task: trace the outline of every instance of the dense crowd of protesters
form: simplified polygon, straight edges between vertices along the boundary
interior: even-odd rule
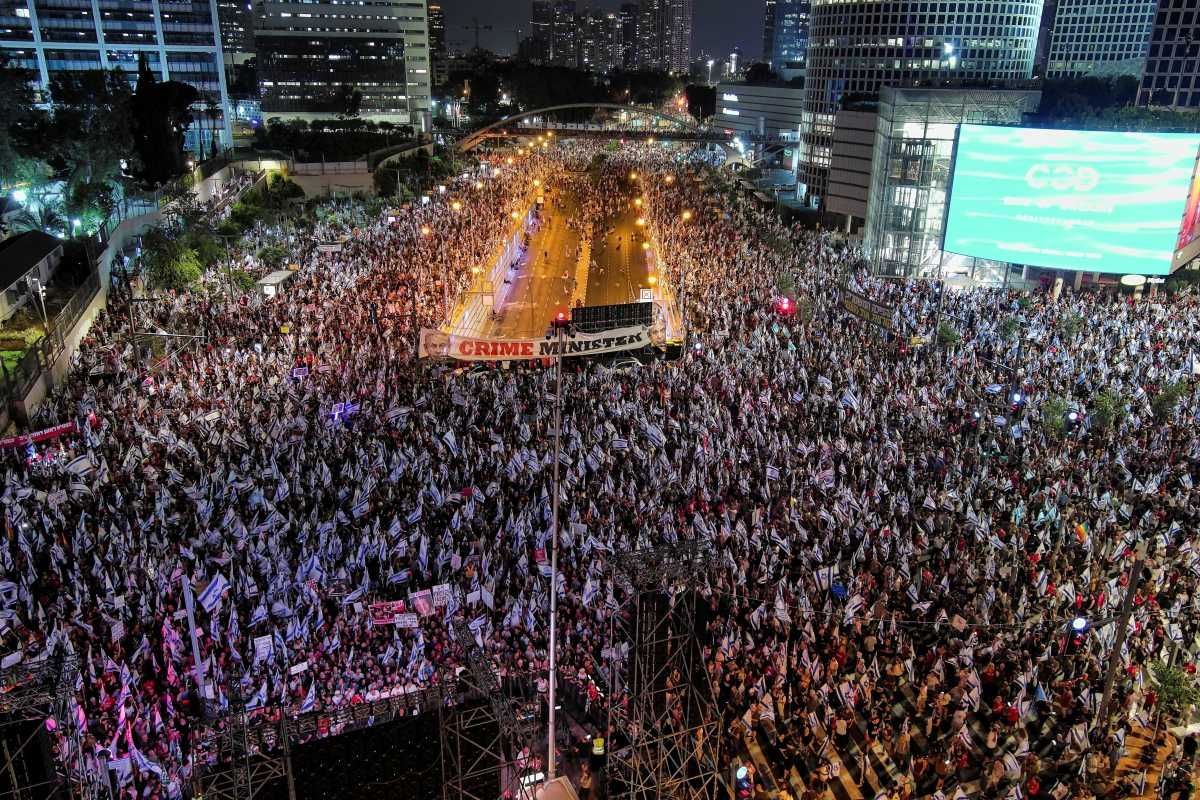
[[[69,720],[57,730],[62,757],[78,746],[94,774],[112,774],[121,797],[181,797],[204,755],[196,747],[206,714],[238,705],[295,715],[368,702],[450,679],[464,660],[446,622],[461,615],[505,677],[545,674],[549,580],[559,581],[560,680],[590,703],[606,703],[594,677],[623,646],[609,637],[623,594],[605,565],[612,553],[696,537],[712,543],[717,565],[700,586],[706,664],[725,720],[726,759],[754,747],[770,753],[762,787],[823,797],[845,774],[887,796],[1120,797],[1112,769],[1133,724],[1154,725],[1148,668],[1159,660],[1190,664],[1197,624],[1196,398],[1175,385],[1190,379],[1200,341],[1193,295],[1137,302],[1100,294],[1026,295],[983,289],[941,292],[935,284],[888,284],[876,295],[896,308],[890,333],[843,310],[840,286],[872,287],[854,250],[832,235],[793,228],[701,181],[662,147],[631,145],[597,164],[587,145],[559,145],[530,156],[497,155],[429,199],[352,227],[339,219],[252,234],[285,242],[297,274],[274,298],[193,292],[110,309],[96,321],[68,380],[38,411],[35,428],[75,422],[76,433],[8,452],[3,500],[9,535],[0,553],[8,666],[64,651],[78,658],[80,677]],[[683,359],[620,373],[597,364],[570,370],[563,419],[560,575],[549,570],[552,387],[549,370],[458,372],[414,360],[416,329],[438,323],[539,193],[535,186],[585,162],[608,197],[640,198],[665,279],[677,290],[691,333]],[[1146,563],[1121,651],[1113,654],[1117,619],[1139,545]],[[131,344],[130,319],[138,332],[204,335],[198,344],[151,351]],[[371,623],[372,602],[403,600],[417,627]],[[909,348],[909,333],[933,331],[942,320],[958,332],[953,345]],[[1108,659],[1119,659],[1111,733],[1099,708]],[[1094,409],[1103,392],[1119,400],[1117,412],[1104,419]],[[196,664],[184,588],[194,593]],[[615,214],[621,203],[603,200],[593,213]],[[783,306],[779,286],[800,286]]]

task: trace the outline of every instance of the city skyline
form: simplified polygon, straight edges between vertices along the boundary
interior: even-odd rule
[[[515,54],[518,39],[530,34],[530,0],[446,0],[443,4],[447,22],[447,38],[453,50],[469,50],[473,45],[475,36],[473,18],[478,18],[480,26],[490,26],[490,30],[480,29],[480,45],[499,54]],[[715,55],[724,55],[739,45],[744,53],[756,53],[762,36],[762,9],[759,1],[733,9],[729,0],[694,0],[693,56],[703,51]],[[577,5],[581,12],[591,7],[609,13],[619,10],[620,0],[580,0]]]

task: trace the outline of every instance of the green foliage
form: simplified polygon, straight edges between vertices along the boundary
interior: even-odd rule
[[[216,234],[222,237],[236,238],[241,236],[243,229],[237,224],[232,221],[227,219],[222,221],[215,230]]]
[[[31,72],[10,67],[5,57],[0,54],[0,95],[3,112],[0,116],[0,188],[24,183],[40,173],[47,171],[42,164],[42,152],[38,144],[37,129],[44,126],[46,113],[35,104],[32,82],[36,76]]]
[[[357,119],[331,120],[315,120],[309,123],[298,120],[284,121],[273,117],[255,131],[255,144],[259,149],[276,150],[295,155],[296,159],[301,162],[342,161],[356,160],[375,150],[403,143],[415,136],[412,126],[377,126],[377,130],[368,130],[364,121]]]
[[[160,229],[150,229],[143,238],[143,265],[149,286],[153,289],[163,289],[184,290],[194,284],[202,275],[202,265],[196,251],[185,243],[183,238],[174,236]]]
[[[1187,384],[1183,380],[1163,385],[1151,401],[1151,406],[1156,419],[1163,420],[1168,419],[1174,411],[1179,402],[1187,392]]]
[[[236,229],[238,233],[242,233],[252,228],[262,219],[263,211],[261,207],[251,202],[248,202],[244,199],[234,204],[226,221],[228,225]]]
[[[1151,682],[1158,696],[1160,708],[1172,718],[1176,718],[1190,706],[1200,704],[1200,689],[1194,677],[1181,667],[1172,666],[1159,660],[1151,665]]]
[[[189,84],[176,81],[159,82],[148,66],[145,54],[141,54],[139,64],[139,75],[136,91],[130,102],[132,136],[137,165],[135,174],[144,185],[158,187],[166,184],[187,172],[184,150],[185,134],[194,121],[192,106],[201,98],[198,90]]]
[[[242,292],[247,292],[254,289],[256,283],[254,277],[249,273],[244,270],[238,269],[232,271],[232,280],[235,287]]]
[[[1122,422],[1126,412],[1126,404],[1119,394],[1109,388],[1096,394],[1093,399],[1090,414],[1091,422],[1094,428],[1105,431],[1117,426]]]
[[[1062,397],[1056,396],[1048,399],[1043,403],[1040,410],[1044,429],[1054,438],[1060,438],[1066,430],[1066,415],[1069,410],[1069,403]]]
[[[943,319],[939,324],[937,330],[937,337],[939,342],[944,346],[951,347],[959,343],[961,336],[951,323]]]
[[[264,246],[258,251],[257,256],[258,260],[270,269],[278,269],[284,262],[287,257],[287,251],[283,246],[273,244]]]
[[[999,322],[999,334],[1005,339],[1010,340],[1016,336],[1021,326],[1020,322],[1015,316],[1010,316]]]
[[[264,207],[275,209],[281,209],[287,206],[289,201],[295,199],[302,199],[305,195],[303,188],[282,174],[274,173],[268,179],[265,187],[261,194],[261,201]]]
[[[1059,322],[1059,326],[1063,337],[1067,339],[1074,339],[1082,329],[1084,324],[1084,320],[1083,316],[1077,313],[1072,313],[1061,318]]]
[[[776,281],[776,285],[778,293],[783,296],[792,296],[796,289],[796,285],[793,274],[786,270],[782,270],[777,274]]]
[[[227,254],[222,240],[206,232],[200,231],[191,231],[184,238],[185,247],[191,248],[196,254],[197,258],[202,265],[204,269],[210,269],[219,263]]]
[[[1027,311],[1031,306],[1032,302],[1028,296],[1021,296],[1017,301],[1018,308],[1023,311]]]

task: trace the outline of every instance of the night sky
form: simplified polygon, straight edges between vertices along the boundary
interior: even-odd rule
[[[473,17],[478,17],[480,25],[491,25],[493,30],[480,32],[480,45],[501,54],[515,52],[518,28],[522,37],[528,34],[531,2],[527,0],[442,0],[447,26],[447,37],[451,51],[470,49],[474,43]],[[755,60],[761,55],[762,18],[762,0],[694,0],[693,56],[703,50],[719,59],[729,53],[734,46],[741,46],[746,59]],[[621,0],[593,0],[591,7],[614,11],[620,6]],[[577,2],[580,12],[589,6],[587,0]]]

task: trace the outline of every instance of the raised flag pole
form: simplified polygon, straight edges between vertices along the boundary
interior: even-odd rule
[[[195,678],[197,682],[202,700],[208,699],[208,689],[204,664],[202,659],[196,629],[194,610],[194,601],[190,577],[186,572],[181,577],[193,656],[195,668]]]
[[[557,571],[559,528],[559,492],[562,384],[562,363],[565,346],[565,335],[569,322],[567,313],[559,311],[553,322],[557,337],[555,400],[554,407],[553,484],[551,539],[551,571],[549,668],[548,691],[548,736],[547,783],[554,780],[556,775],[556,672],[557,663],[556,642],[557,622],[556,618],[558,590]]]

